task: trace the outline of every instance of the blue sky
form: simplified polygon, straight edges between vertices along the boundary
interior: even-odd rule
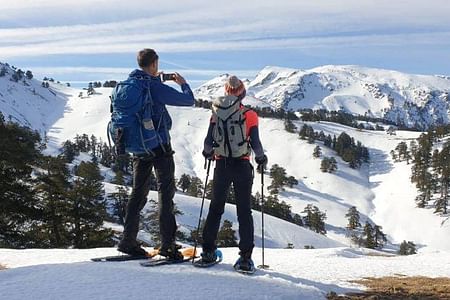
[[[188,0],[180,1],[96,0],[18,0],[4,2],[0,11],[0,60],[24,69],[31,69],[37,78],[48,76],[77,85],[84,85],[86,81],[122,80],[130,70],[136,67],[135,56],[138,50],[146,47],[156,49],[160,56],[160,68],[165,71],[178,71],[194,86],[223,73],[231,73],[250,78],[266,65],[306,69],[329,64],[353,64],[420,74],[450,74],[450,3],[446,0],[398,0],[394,1],[378,0],[334,0],[220,1]]]

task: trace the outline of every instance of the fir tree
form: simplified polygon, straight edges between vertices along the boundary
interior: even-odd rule
[[[194,228],[190,233],[190,241],[193,242],[197,241],[198,244],[202,244],[203,242],[202,234],[206,221],[203,217],[200,223],[200,227],[197,235],[197,228]]]
[[[69,171],[66,166],[66,162],[64,158],[60,157],[54,157],[46,156],[41,159],[40,168],[37,172],[37,184],[35,187],[36,194],[39,198],[39,207],[41,211],[40,223],[35,227],[35,234],[39,236],[39,240],[40,247],[51,248],[56,248],[65,247],[71,245],[69,233],[69,229],[67,225],[69,221],[68,216],[70,208],[67,198],[67,191],[70,185],[69,180]]]
[[[198,197],[202,196],[202,192],[203,184],[200,178],[193,176],[195,177],[191,177],[191,183],[188,188],[187,190],[187,194],[193,197]]]
[[[228,220],[225,219],[218,233],[217,238],[217,246],[222,247],[235,247],[238,245],[237,242],[235,235],[235,230],[232,229],[232,222]]]
[[[365,247],[373,249],[377,246],[376,245],[374,235],[374,230],[372,226],[369,222],[366,222],[364,227],[363,230],[363,236],[365,243]]]
[[[28,72],[27,70],[25,74],[27,78],[27,79],[31,80],[33,77],[33,76],[32,72],[28,70]]]
[[[306,215],[307,216],[303,217],[303,222],[305,226],[314,231],[321,234],[326,234],[325,225],[324,221],[326,218],[326,214],[321,212],[318,207],[311,205],[313,204],[308,204],[303,211]]]
[[[287,118],[286,118],[284,123],[285,129],[287,132],[291,133],[295,133],[296,127],[294,124],[291,119]]]
[[[72,225],[71,232],[73,239],[74,248],[82,248],[112,246],[112,230],[103,228],[103,220],[107,217],[106,208],[106,203],[103,197],[103,191],[102,178],[98,166],[90,162],[81,162],[76,171],[78,178],[74,180],[70,195],[71,212],[70,215]]]
[[[415,254],[417,253],[416,249],[416,245],[411,241],[403,241],[400,246],[400,248],[398,252],[399,255],[410,255]]]
[[[154,245],[158,245],[161,241],[160,235],[159,218],[159,214],[158,205],[156,201],[151,198],[148,202],[149,209],[146,210],[145,213],[141,212],[140,227],[150,234],[152,241]]]
[[[2,66],[1,70],[0,68],[0,77],[2,77],[6,75],[7,74],[7,70],[5,66]]]
[[[313,157],[315,158],[319,158],[322,154],[322,152],[320,146],[317,145],[314,149],[313,153]]]
[[[325,173],[326,171],[327,173],[330,166],[330,161],[328,157],[323,157],[321,163],[320,170]]]
[[[5,123],[3,116],[0,116],[0,135],[2,138],[0,145],[0,155],[1,159],[0,166],[0,247],[16,248],[23,247],[32,246],[36,237],[30,233],[30,224],[33,224],[38,218],[40,213],[38,209],[38,205],[37,200],[31,188],[33,182],[32,175],[32,166],[36,164],[40,156],[39,146],[41,141],[38,133],[14,123]]]
[[[382,228],[381,226],[377,225],[375,225],[374,228],[374,240],[375,248],[382,248],[387,241],[386,235],[383,233]]]
[[[185,193],[191,184],[192,183],[191,176],[187,174],[182,174],[179,180],[178,181],[178,187],[181,188],[182,192]]]
[[[351,206],[353,207],[350,207],[346,215],[344,216],[348,219],[348,223],[347,228],[351,230],[353,230],[359,227],[361,227],[360,220],[360,216],[358,211],[356,207],[355,206]]]
[[[74,160],[75,156],[79,154],[79,153],[76,148],[76,145],[70,141],[68,140],[63,143],[62,152],[63,150],[63,156],[65,157],[66,161],[70,163],[71,162]]]
[[[125,220],[126,210],[126,206],[128,202],[129,196],[127,190],[124,186],[124,182],[123,173],[118,172],[114,181],[117,186],[115,192],[110,194],[109,197],[113,202],[112,207],[113,205],[113,214],[118,222],[119,224],[123,225]]]

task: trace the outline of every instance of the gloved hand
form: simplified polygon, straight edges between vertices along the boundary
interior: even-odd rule
[[[255,157],[255,160],[258,166],[257,167],[258,172],[260,173],[264,171],[267,167],[268,159],[266,155],[264,154],[263,156]]]
[[[205,159],[210,160],[214,160],[214,152],[213,150],[209,152],[208,152],[204,150],[203,149],[202,154],[205,158]]]

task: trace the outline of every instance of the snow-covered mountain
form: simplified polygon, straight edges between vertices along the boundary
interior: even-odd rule
[[[337,66],[329,65],[307,70],[303,70],[275,67],[267,67],[260,71],[253,80],[245,82],[248,91],[246,100],[248,104],[259,106],[270,106],[289,110],[310,109],[342,110],[354,114],[382,118],[405,126],[425,129],[432,125],[445,124],[449,123],[450,77],[442,76],[434,76],[412,75],[393,71],[355,66]],[[228,75],[224,74],[207,82],[195,90],[197,98],[210,99],[223,93],[223,85]]]
[[[393,163],[389,153],[400,142],[415,138],[421,133],[415,132],[398,131],[395,137],[379,131],[363,131],[332,123],[309,123],[315,130],[336,136],[344,131],[368,147],[371,158],[370,164],[363,165],[361,169],[352,169],[338,157],[338,171],[333,174],[320,172],[320,159],[313,159],[312,153],[315,145],[299,139],[297,134],[285,132],[282,120],[260,118],[261,138],[269,159],[269,165],[278,164],[286,169],[287,174],[295,177],[299,184],[280,193],[279,199],[291,205],[293,213],[301,213],[307,204],[313,204],[327,214],[327,237],[322,241],[312,232],[290,224],[274,223],[268,228],[267,240],[270,247],[284,247],[290,241],[298,249],[311,243],[317,248],[350,245],[345,233],[347,222],[345,215],[350,206],[356,206],[361,214],[361,224],[369,219],[381,226],[391,242],[398,243],[409,239],[419,245],[433,249],[450,249],[450,222],[429,210],[416,208],[414,200],[417,192],[410,180],[411,168],[405,163]],[[81,90],[50,82],[50,89],[40,87],[41,83],[33,79],[16,82],[10,81],[9,74],[0,78],[0,111],[7,117],[46,132],[48,140],[47,154],[57,154],[63,141],[74,138],[76,134],[93,134],[106,142],[106,125],[109,118],[109,102],[110,88],[97,88],[95,94],[89,97]],[[169,111],[173,120],[172,143],[175,150],[176,174],[177,179],[184,173],[196,176],[204,180],[206,173],[204,169],[204,160],[201,154],[203,141],[209,123],[210,113],[207,109],[184,107],[180,108],[170,107]],[[190,228],[196,225],[193,215],[197,216],[199,200],[189,199],[178,193],[174,202],[185,203],[196,203],[197,209],[184,208],[193,216],[183,216],[179,218],[180,225]],[[256,233],[256,244],[260,242],[259,214],[255,211]],[[254,194],[261,189],[260,178],[256,175],[253,188]],[[227,214],[237,229],[232,206],[227,206]],[[208,97],[221,92],[220,78],[216,80],[217,86]],[[336,156],[332,150],[323,147],[323,156]],[[255,92],[256,80],[245,83]],[[43,93],[50,93],[45,100],[40,100]],[[30,85],[36,89],[36,96],[29,90]],[[300,128],[304,122],[298,121],[294,124]],[[270,178],[265,177],[266,187],[270,184]],[[35,122],[34,116],[42,116]],[[80,92],[84,93],[82,97],[78,97]],[[245,101],[253,100],[249,96]]]
[[[50,82],[48,88],[42,86],[42,82],[34,79],[28,79],[24,74],[18,81],[14,80],[14,76],[19,69],[14,69],[8,65],[0,63],[0,110],[3,114],[5,119],[14,121],[39,131],[42,134],[60,118],[64,112],[66,103],[70,95],[66,92],[62,85]]]
[[[419,132],[399,131],[395,137],[380,131],[366,131],[328,122],[306,123],[316,130],[336,136],[345,132],[368,147],[371,160],[360,169],[352,169],[338,157],[338,171],[333,174],[320,172],[320,159],[314,159],[312,155],[315,145],[299,139],[298,134],[286,132],[282,120],[260,118],[260,134],[270,165],[278,164],[298,180],[299,184],[280,193],[279,199],[291,205],[293,213],[301,213],[307,204],[313,204],[327,214],[326,225],[327,235],[323,236],[306,229],[270,216],[265,215],[265,263],[271,265],[269,270],[259,270],[253,277],[245,277],[234,272],[232,266],[238,254],[238,248],[223,248],[224,261],[210,269],[193,268],[189,263],[155,268],[141,268],[137,262],[109,263],[94,263],[89,261],[91,257],[118,254],[115,248],[87,249],[30,249],[22,250],[0,249],[0,269],[4,266],[11,269],[0,272],[0,299],[123,299],[124,294],[131,298],[208,299],[212,298],[229,299],[325,299],[328,292],[346,293],[362,291],[365,287],[350,281],[371,276],[450,276],[450,218],[437,216],[430,210],[417,208],[414,201],[417,191],[410,181],[411,167],[406,162],[394,163],[389,153],[401,141],[409,141],[419,136]],[[0,76],[0,110],[5,117],[45,133],[48,141],[47,154],[58,154],[61,143],[77,134],[93,134],[106,142],[106,125],[109,118],[109,102],[110,88],[97,88],[95,94],[87,96],[85,91],[50,82],[48,87],[42,87],[40,81],[23,78],[16,82],[10,78],[15,70],[5,67],[9,73]],[[201,151],[211,112],[203,108],[170,107],[169,111],[173,120],[172,143],[175,150],[176,178],[185,173],[204,179],[206,175]],[[414,241],[419,247],[419,254],[405,257],[373,250],[351,248],[345,229],[347,222],[345,215],[350,206],[356,206],[361,214],[361,223],[370,220],[381,226],[391,242]],[[174,201],[183,214],[176,218],[182,232],[192,230],[197,224],[201,200],[177,192]],[[261,264],[261,214],[254,210],[255,232],[255,246],[253,258],[256,265]],[[221,94],[224,77],[215,79],[215,88],[210,83],[198,89],[196,94],[206,98]],[[258,89],[256,80],[245,82],[253,96],[246,97],[246,103],[266,105],[258,99],[266,89]],[[107,193],[113,192],[117,187],[109,182],[114,173],[103,166],[101,170],[106,179],[104,186]],[[235,231],[237,227],[235,207],[227,203],[223,219],[232,220]],[[288,108],[299,108],[304,100],[292,100],[285,102]],[[261,190],[260,178],[258,174],[254,179],[253,193]],[[276,94],[275,79],[263,83],[268,87],[274,85],[271,93]],[[332,150],[323,147],[323,156],[336,156]],[[322,100],[310,102],[318,107],[330,103]],[[91,159],[87,154],[80,154],[78,161]],[[360,107],[362,111],[373,104],[368,101]],[[148,199],[156,199],[156,192],[150,192]],[[270,185],[270,179],[266,174],[264,186]],[[207,198],[203,216],[206,216],[209,202]],[[267,96],[266,101],[272,105],[278,104]],[[342,102],[352,108],[357,107],[340,98]],[[295,125],[299,128],[305,123],[296,120]],[[284,249],[290,242],[296,249]],[[119,230],[118,225],[104,223]],[[312,246],[317,249],[301,249],[306,246]],[[388,244],[388,250],[393,250],[394,245]],[[141,237],[146,238],[145,233],[140,231]]]

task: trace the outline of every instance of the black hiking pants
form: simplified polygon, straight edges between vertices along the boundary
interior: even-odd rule
[[[136,244],[136,240],[139,229],[140,212],[145,206],[150,188],[151,173],[154,166],[156,175],[158,195],[159,219],[161,241],[163,246],[168,246],[175,241],[176,223],[174,212],[174,207],[173,198],[176,190],[174,173],[175,169],[173,154],[174,152],[171,150],[164,153],[158,153],[156,157],[135,157],[133,161],[133,188],[132,193],[126,207],[126,212],[123,236],[123,243]]]
[[[253,181],[253,168],[249,161],[245,159],[221,159],[216,161],[216,166],[214,171],[213,194],[203,232],[203,251],[212,251],[216,249],[216,241],[226,200],[231,183],[233,183],[236,201],[237,215],[239,226],[239,235],[240,239],[239,244],[240,254],[244,256],[250,257],[254,246],[254,230],[252,213],[251,208],[251,193]]]

